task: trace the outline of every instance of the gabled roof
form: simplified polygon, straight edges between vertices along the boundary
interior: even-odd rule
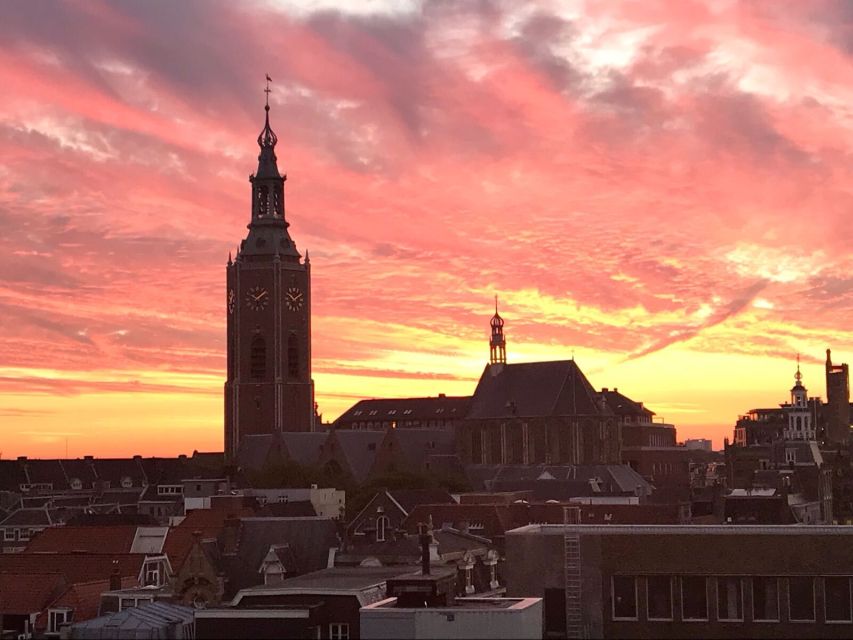
[[[359,401],[339,417],[334,424],[339,425],[355,422],[370,421],[444,420],[465,418],[471,402],[471,396],[460,397],[439,395],[435,397],[368,399]]]
[[[281,454],[280,448],[276,447],[276,441],[273,434],[249,434],[242,437],[239,444],[237,455],[237,462],[239,466],[245,469],[261,469],[269,463],[275,457],[277,452],[280,458]]]
[[[609,408],[618,416],[626,416],[645,415],[650,417],[656,414],[644,406],[642,403],[634,401],[618,391],[618,389],[612,389],[604,388],[601,392],[605,399]]]
[[[0,615],[17,615],[38,613],[43,610],[62,593],[67,584],[62,574],[54,572],[37,573],[23,572],[0,572]]]
[[[436,505],[420,505],[415,507],[403,523],[403,527],[410,533],[417,532],[418,524],[432,522],[434,530],[441,528],[448,525],[456,529],[462,529],[462,523],[475,524],[479,527],[477,534],[493,540],[497,536],[501,536],[513,526],[509,518],[509,514],[504,505],[486,504],[440,504]]]
[[[609,409],[602,409],[597,399],[597,394],[573,359],[561,361],[540,362],[500,365],[487,365],[474,392],[468,418],[473,419],[503,418],[515,416],[528,417],[611,414]]]
[[[336,443],[338,449],[337,454],[342,456],[354,478],[358,482],[362,482],[367,478],[376,457],[376,451],[382,439],[385,435],[385,431],[370,431],[360,430],[356,431],[344,430],[335,430],[324,446],[331,447]],[[333,456],[336,452],[330,452]]]
[[[281,434],[281,439],[287,454],[292,460],[302,465],[309,466],[315,465],[321,455],[322,447],[328,437],[329,432],[285,432]]]
[[[123,554],[130,553],[137,531],[137,527],[132,525],[119,525],[115,526],[75,526],[53,527],[43,530],[30,541],[26,548],[25,553],[65,553],[78,552]]]

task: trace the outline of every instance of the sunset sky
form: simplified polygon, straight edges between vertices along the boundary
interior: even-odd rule
[[[827,346],[838,362],[853,362],[853,4],[849,0],[516,2],[382,1],[330,2],[43,2],[0,3],[0,449],[3,456],[126,455],[164,455],[222,449],[226,259],[245,235],[251,195],[247,178],[257,165],[256,137],[263,124],[264,73],[272,76],[271,113],[280,168],[287,173],[286,214],[299,250],[310,250],[313,282],[313,368],[320,411],[331,420],[361,397],[471,394],[488,356],[488,321],[498,294],[512,362],[574,357],[595,387],[617,387],[677,426],[679,438],[711,437],[719,448],[741,412],[786,401],[800,352],[808,393],[825,397],[823,363]]]

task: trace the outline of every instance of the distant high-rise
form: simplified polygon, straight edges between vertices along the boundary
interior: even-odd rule
[[[848,364],[833,365],[831,359],[831,349],[826,349],[826,387],[827,395],[826,418],[826,440],[842,444],[848,440],[850,432],[850,404],[849,371]]]
[[[269,105],[267,101],[264,127],[257,139],[260,150],[257,172],[251,176],[251,216],[247,236],[241,243],[235,259],[228,261],[226,294],[227,316],[227,379],[225,385],[225,453],[232,461],[242,438],[249,434],[273,434],[285,431],[312,431],[314,427],[314,387],[311,375],[311,303],[310,266],[307,253],[304,262],[288,232],[289,223],[285,219],[284,190],[285,176],[279,173],[275,151],[277,137],[269,124]]]
[[[495,298],[495,313],[490,322],[491,331],[490,344],[490,364],[506,364],[506,341],[503,331],[504,321],[498,313],[497,302],[497,295]]]

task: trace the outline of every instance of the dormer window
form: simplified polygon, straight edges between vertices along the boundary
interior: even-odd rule
[[[59,608],[55,609],[49,609],[48,624],[47,633],[60,633],[62,625],[69,624],[72,620],[72,610],[69,608]]]
[[[128,488],[132,488],[133,484],[132,478],[129,477],[129,476],[125,476],[121,478],[121,487],[126,489]]]
[[[74,490],[82,490],[83,486],[83,485],[82,481],[78,478],[72,478],[70,482],[71,489]]]

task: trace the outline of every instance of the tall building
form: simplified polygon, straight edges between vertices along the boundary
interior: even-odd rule
[[[311,375],[311,312],[310,264],[307,254],[304,261],[289,233],[285,212],[284,185],[286,176],[279,173],[275,151],[277,137],[269,124],[269,105],[267,100],[264,126],[256,141],[260,148],[257,172],[248,178],[251,185],[251,217],[246,238],[242,242],[234,260],[229,256],[227,268],[227,376],[225,386],[225,453],[232,460],[242,438],[247,435],[314,430],[314,387]]]
[[[831,359],[831,350],[826,349],[826,387],[827,391],[826,440],[838,443],[845,443],[849,439],[851,420],[849,378],[849,369],[847,364],[833,365]]]

